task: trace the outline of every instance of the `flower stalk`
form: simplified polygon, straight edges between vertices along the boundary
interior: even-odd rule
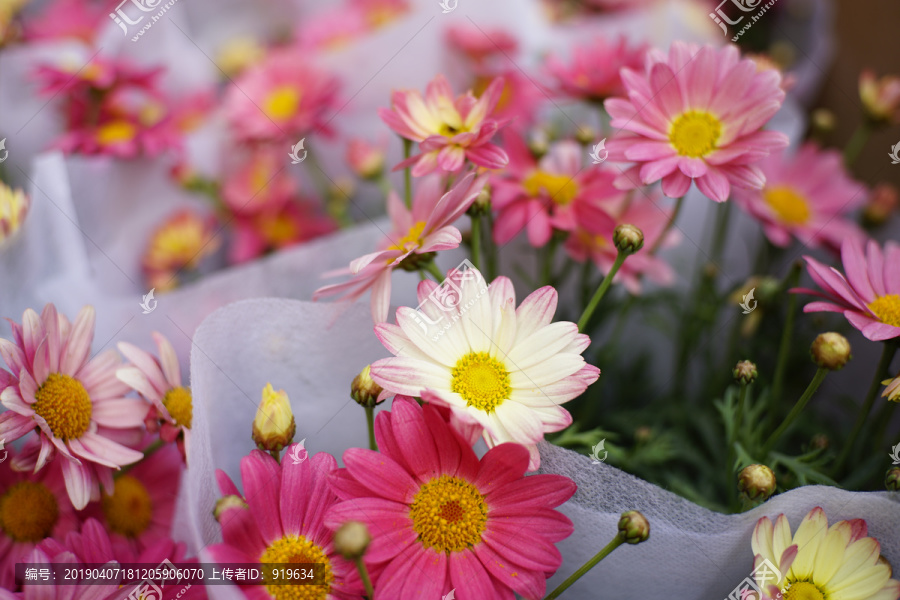
[[[809,400],[821,384],[825,377],[829,373],[829,369],[824,367],[820,367],[801,397],[794,406],[791,411],[781,424],[769,437],[763,447],[762,456],[764,457],[769,454],[778,440],[804,409]]]

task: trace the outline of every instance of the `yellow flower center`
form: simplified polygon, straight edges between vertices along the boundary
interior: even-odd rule
[[[267,115],[276,120],[285,120],[294,115],[300,105],[301,95],[300,91],[296,88],[292,86],[281,86],[273,90],[266,99],[265,104]]]
[[[509,374],[504,364],[486,352],[471,352],[459,359],[452,372],[452,378],[451,389],[462,396],[468,404],[486,412],[491,412],[511,395],[511,388]]]
[[[136,136],[137,130],[135,126],[128,121],[120,120],[112,121],[100,126],[96,132],[96,140],[98,144],[105,146],[132,140]]]
[[[784,594],[783,600],[825,600],[825,595],[817,586],[809,582],[795,582],[788,587]]]
[[[419,221],[410,228],[406,235],[401,238],[396,244],[392,245],[389,249],[403,251],[407,250],[409,246],[418,247],[422,245],[422,235],[426,225],[426,221]]]
[[[64,441],[80,438],[87,430],[90,424],[92,413],[92,405],[90,397],[82,384],[70,376],[57,373],[51,373],[35,394],[36,402],[32,404],[33,410],[46,421],[54,437]]]
[[[142,482],[135,477],[127,474],[116,479],[113,495],[104,495],[102,502],[102,509],[109,527],[113,531],[127,537],[137,537],[146,530],[150,523],[153,512],[152,502],[147,489]]]
[[[265,565],[269,564],[282,565],[290,563],[299,564],[316,564],[315,579],[323,583],[320,585],[302,585],[266,584],[266,588],[269,594],[277,600],[323,600],[328,597],[334,578],[328,557],[320,547],[308,540],[303,536],[287,535],[271,543],[260,557],[260,562]],[[270,581],[276,581],[270,572],[264,568],[264,579]],[[285,579],[281,577],[277,580],[281,582]]]
[[[775,186],[764,189],[763,196],[765,201],[773,210],[781,222],[788,225],[801,225],[809,221],[811,213],[807,200],[790,187],[786,186]]]
[[[691,110],[682,114],[672,123],[669,134],[669,141],[677,151],[679,155],[697,158],[704,156],[715,150],[722,131],[722,125],[718,118],[707,112]]]
[[[190,390],[184,387],[179,387],[172,389],[166,393],[162,401],[169,414],[178,426],[183,426],[191,429],[192,419],[192,398]]]
[[[900,328],[900,295],[896,294],[887,294],[889,295],[880,296],[868,304],[868,308],[876,315],[881,322]]]
[[[30,481],[23,481],[12,485],[0,498],[0,529],[11,539],[16,542],[38,542],[50,536],[59,516],[59,508],[56,498],[44,484]]]
[[[277,246],[296,240],[299,232],[295,222],[288,214],[264,215],[258,222],[259,227],[261,232],[270,245]]]
[[[444,475],[430,481],[422,486],[414,497],[410,511],[413,527],[423,545],[441,552],[458,552],[478,544],[486,525],[488,508],[483,495],[470,483],[460,478]]]
[[[566,175],[558,175],[540,170],[536,170],[529,175],[522,184],[529,195],[533,197],[538,197],[543,192],[550,196],[553,202],[560,205],[567,205],[578,195],[578,187],[573,178]]]

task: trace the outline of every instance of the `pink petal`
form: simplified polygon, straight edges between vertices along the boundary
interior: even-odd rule
[[[253,450],[241,460],[240,469],[247,503],[251,512],[255,515],[259,530],[264,542],[268,543],[284,536],[279,512],[280,486],[280,469],[278,463],[270,456],[259,450]]]
[[[409,503],[418,487],[410,475],[392,459],[379,453],[370,450],[358,448],[351,448],[344,452],[343,458],[348,470],[357,481],[381,497],[403,503]]]
[[[93,339],[95,319],[95,312],[93,306],[86,306],[79,312],[62,352],[62,359],[60,363],[60,372],[69,375],[76,375],[78,371],[87,361]]]

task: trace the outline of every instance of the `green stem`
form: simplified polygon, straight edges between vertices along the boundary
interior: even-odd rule
[[[718,205],[716,216],[713,235],[714,235],[711,254],[711,260],[714,262],[721,260],[730,220],[732,202],[725,202]]]
[[[492,211],[488,211],[486,215],[487,227],[486,246],[487,280],[492,281],[496,278],[498,269],[497,262],[497,248],[493,238],[494,222],[494,217]]]
[[[386,174],[384,172],[374,181],[382,194],[383,194],[386,199],[390,193],[392,189],[391,183]]]
[[[655,254],[665,238],[675,223],[682,209],[684,200],[684,196],[677,198],[674,209],[665,227],[648,251],[649,254]]]
[[[729,506],[734,506],[737,499],[736,491],[737,491],[736,485],[734,480],[735,444],[739,430],[742,424],[745,402],[748,386],[746,383],[741,383],[737,408],[734,421],[728,442],[726,471],[728,475],[727,483]]]
[[[407,208],[411,210],[412,204],[412,194],[411,171],[411,167],[407,167],[404,171],[404,201]],[[412,145],[412,141],[405,138],[404,137],[403,142],[404,160],[410,157]]]
[[[439,284],[443,282],[445,278],[444,274],[440,270],[434,262],[433,260],[422,266],[426,271],[432,275]]]
[[[585,574],[589,571],[625,541],[624,536],[618,535],[593,557],[589,560],[558,586],[551,593],[546,596],[544,600],[552,600],[560,596],[566,590]]]
[[[363,583],[367,598],[370,600],[374,599],[374,589],[370,577],[363,561],[362,557],[357,557],[354,561],[359,572]]]
[[[144,456],[143,460],[147,458],[163,447],[167,445],[163,440],[157,439],[149,445],[147,447],[143,452]],[[137,462],[124,466],[113,474],[115,479],[125,474],[142,461],[137,461]]]
[[[769,437],[763,447],[761,458],[764,460],[781,436],[799,415],[822,382],[830,370],[820,367],[801,397],[794,406],[791,411],[781,424]]]
[[[280,463],[280,451],[272,450],[271,449],[268,453],[275,459],[276,463]]]
[[[780,343],[777,361],[777,365],[775,370],[770,398],[769,414],[771,419],[777,414],[789,357],[798,302],[798,294],[789,294],[788,312]],[[802,268],[801,263],[794,263],[786,281],[786,290],[798,286]]]
[[[844,444],[842,451],[835,465],[833,473],[837,475],[841,470],[849,457],[856,440],[866,421],[874,404],[875,399],[882,380],[886,378],[892,360],[897,349],[897,345],[891,341],[884,342],[882,354],[858,416],[850,435]]]
[[[583,333],[594,311],[610,286],[615,275],[629,254],[619,251],[616,259],[610,270],[604,278],[587,307],[585,309],[578,322],[578,330]]]
[[[549,242],[545,248],[545,251],[542,257],[541,270],[539,278],[540,285],[543,286],[550,285],[552,273],[552,269],[557,248],[560,240],[554,232]]]
[[[844,159],[845,165],[849,168],[854,163],[865,146],[872,132],[872,128],[868,122],[864,120],[859,124],[845,148],[844,153]]]
[[[366,406],[364,408],[366,415],[369,443],[370,450],[377,451],[378,449],[374,432],[374,407]]]
[[[473,215],[470,217],[471,221],[471,237],[472,261],[476,269],[482,272],[482,246],[481,215]]]

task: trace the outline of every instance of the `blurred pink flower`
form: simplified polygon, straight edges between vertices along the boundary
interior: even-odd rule
[[[718,48],[674,42],[667,55],[655,49],[647,52],[644,73],[626,68],[620,72],[629,98],[609,98],[604,105],[612,118],[611,126],[626,131],[607,142],[610,161],[638,162],[617,179],[617,185],[627,189],[662,181],[662,190],[668,197],[683,197],[694,180],[701,192],[713,201],[724,202],[730,196],[732,186],[759,190],[765,183],[765,176],[755,163],[771,153],[787,146],[788,140],[784,133],[760,130],[779,109],[785,97],[779,71],[772,69],[760,71],[751,59],[741,59],[737,46]]]
[[[388,126],[402,137],[418,142],[422,152],[397,165],[394,171],[412,166],[412,174],[417,177],[428,174],[436,170],[453,173],[461,171],[467,160],[475,165],[490,169],[503,168],[508,162],[507,154],[490,140],[505,123],[497,120],[493,114],[505,84],[501,78],[495,79],[478,99],[470,91],[455,98],[448,82],[443,75],[439,75],[427,85],[425,96],[416,90],[393,91],[390,109],[380,108],[379,115]]]
[[[352,138],[348,141],[345,159],[353,172],[359,177],[365,179],[374,179],[382,174],[386,159],[386,149],[384,143],[374,144],[360,138]]]
[[[388,212],[391,219],[392,231],[382,242],[378,251],[355,259],[349,267],[329,274],[334,275],[353,274],[352,278],[342,283],[325,286],[315,292],[314,299],[340,295],[344,301],[354,301],[367,291],[372,289],[371,304],[373,322],[378,323],[388,320],[392,271],[411,255],[420,255],[458,247],[462,239],[460,231],[452,224],[465,213],[478,196],[486,182],[486,176],[476,176],[472,173],[457,181],[449,191],[442,193],[446,182],[435,175],[419,180],[413,199],[411,210],[407,209],[400,197],[392,191],[388,197]]]
[[[238,216],[233,223],[233,235],[229,251],[229,263],[234,264],[243,263],[270,251],[274,251],[304,242],[329,233],[336,229],[336,223],[321,212],[317,201],[301,198],[296,198],[281,205],[265,208],[253,214]]]
[[[142,267],[148,287],[161,291],[167,291],[178,286],[185,274],[183,271],[195,271],[203,260],[216,252],[220,245],[217,228],[217,220],[211,215],[201,215],[190,209],[181,209],[172,214],[152,232],[142,258]]]
[[[573,208],[580,203],[620,197],[624,194],[612,185],[614,177],[610,172],[595,168],[583,168],[582,161],[584,152],[581,146],[573,141],[561,141],[554,144],[548,153],[537,161],[519,134],[509,132],[503,137],[511,162],[506,170],[492,177],[492,206],[499,211],[494,231],[495,242],[505,244],[523,230],[527,228],[529,242],[536,247],[542,247],[548,243],[554,230],[570,232],[576,227]],[[608,225],[615,226],[610,217]]]
[[[480,65],[494,57],[503,57],[514,56],[518,50],[518,43],[515,37],[505,29],[501,27],[481,28],[473,24],[461,23],[455,23],[447,27],[445,31],[445,41],[448,47],[452,52],[459,53],[476,65]]]
[[[0,339],[0,352],[13,375],[0,371],[5,379],[0,401],[8,410],[0,414],[0,438],[9,443],[34,431],[41,443],[39,451],[27,457],[27,466],[37,472],[58,454],[69,497],[76,508],[81,510],[92,499],[100,499],[100,484],[109,491],[113,485],[112,470],[139,461],[144,455],[116,441],[142,425],[147,409],[143,401],[124,397],[129,388],[115,378],[115,370],[121,360],[113,350],[90,358],[94,331],[95,313],[92,306],[83,307],[73,324],[51,304],[47,304],[40,316],[32,308],[25,311],[21,325],[10,321],[15,341]]]
[[[804,256],[809,274],[822,291],[800,288],[794,288],[791,292],[813,294],[826,300],[807,303],[803,312],[839,312],[868,339],[874,341],[890,340],[900,336],[900,245],[892,241],[886,242],[883,252],[876,241],[869,240],[865,249],[859,239],[851,237],[842,242],[841,251],[844,274],[832,267],[827,267],[811,257]]]
[[[620,74],[620,68],[637,69],[641,67],[647,49],[647,45],[631,46],[623,35],[614,43],[603,37],[598,37],[585,44],[575,46],[568,63],[553,54],[547,60],[546,66],[562,94],[574,98],[587,101],[600,102],[611,96],[620,96],[626,94]]]
[[[620,198],[610,202],[586,202],[578,205],[575,209],[576,228],[566,241],[565,247],[572,258],[579,262],[591,259],[604,275],[610,271],[618,253],[613,241],[614,229],[620,224],[630,224],[640,228],[644,236],[644,250],[629,257],[621,267],[614,278],[612,283],[622,283],[630,294],[640,294],[642,289],[642,279],[646,277],[658,285],[667,286],[674,282],[674,273],[668,263],[648,250],[657,244],[659,238],[665,231],[674,208],[661,208],[656,198],[649,198],[635,192],[631,198]],[[658,247],[672,246],[679,239],[677,232],[669,231]]]
[[[515,67],[499,70],[479,68],[473,70],[476,76],[473,86],[473,91],[478,97],[482,96],[496,78],[500,78],[504,81],[493,115],[499,120],[509,123],[509,127],[520,131],[535,122],[536,112],[549,96],[549,92],[540,84]]]
[[[240,161],[225,173],[222,188],[222,199],[229,211],[233,214],[241,216],[255,215],[264,210],[274,210],[282,207],[296,195],[299,187],[296,180],[285,167],[289,164],[284,149],[277,150],[272,145],[260,148],[254,147],[247,152],[239,154]]]
[[[783,247],[788,245],[793,237],[813,249],[823,244],[836,251],[840,248],[842,241],[850,237],[865,239],[865,233],[857,224],[847,218],[847,214],[865,203],[867,191],[864,185],[851,179],[845,168],[841,153],[833,150],[821,150],[811,143],[807,143],[791,158],[782,153],[772,154],[759,163],[767,182],[761,190],[736,189],[734,195],[734,201],[761,222],[766,235],[773,244]]]
[[[42,9],[39,13],[31,15],[25,22],[24,35],[26,41],[37,40],[77,39],[91,45],[96,37],[102,23],[107,22],[107,12],[102,4],[86,2],[82,0],[54,0],[42,4]]]
[[[262,62],[247,69],[227,92],[224,101],[224,111],[233,130],[240,140],[281,140],[311,133],[315,130],[328,134],[328,113],[334,108],[340,83],[335,76],[310,64],[308,58],[298,54],[297,50],[288,48],[270,52]]]

